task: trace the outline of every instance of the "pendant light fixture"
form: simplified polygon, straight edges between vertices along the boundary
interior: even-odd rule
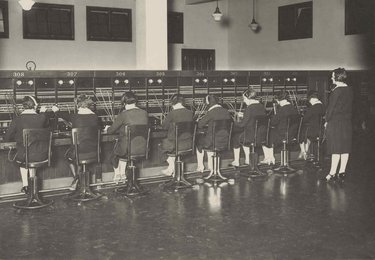
[[[27,11],[31,10],[32,6],[36,3],[32,0],[21,0],[17,2],[21,5],[21,6],[23,10]]]
[[[250,27],[252,31],[256,32],[259,28],[259,24],[255,21],[255,1],[257,0],[253,0],[253,17],[251,23],[249,24],[249,28]]]
[[[214,19],[216,22],[220,22],[222,18],[223,15],[220,11],[218,4],[218,0],[215,2],[217,2],[217,6],[214,13],[212,15]]]

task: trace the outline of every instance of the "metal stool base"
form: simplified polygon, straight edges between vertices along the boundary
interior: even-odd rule
[[[182,189],[191,188],[192,186],[192,184],[187,181],[184,176],[184,163],[178,158],[175,164],[175,173],[172,180],[169,181],[163,185],[163,190],[168,191],[176,191]]]
[[[76,190],[67,196],[71,200],[79,202],[85,202],[99,199],[104,195],[100,193],[92,191],[90,186],[89,185],[89,172],[83,172],[79,174],[79,179],[78,181]]]
[[[118,193],[125,196],[132,197],[146,195],[148,192],[148,190],[145,190],[139,183],[135,175],[135,166],[134,166],[132,161],[131,160],[131,165],[129,165],[131,176],[127,176],[129,175],[129,172],[126,173],[127,177],[127,182],[125,187],[119,188],[115,190]]]
[[[14,203],[13,206],[14,207],[18,209],[28,209],[28,210],[44,208],[49,206],[53,204],[55,202],[52,200],[45,200],[43,201],[37,197],[36,198],[34,197],[35,198],[30,198],[25,201],[22,201]]]

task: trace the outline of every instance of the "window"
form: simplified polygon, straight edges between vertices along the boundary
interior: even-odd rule
[[[47,39],[70,40],[74,40],[74,7],[71,5],[45,4],[40,3],[36,3],[30,11],[23,11],[23,35],[24,39]]]
[[[308,38],[312,38],[313,18],[312,2],[306,2],[302,3],[284,6],[279,7],[279,26],[278,35],[279,41],[286,40],[301,39]]]
[[[8,16],[8,2],[4,1],[0,1],[0,38],[9,38],[9,33]]]
[[[108,8],[98,7],[87,7],[87,40],[92,41],[121,41],[132,42],[132,14],[131,9]]]
[[[168,43],[183,43],[184,41],[184,32],[183,17],[183,13],[177,12],[168,12]]]
[[[182,56],[181,58],[182,66],[182,70],[195,70],[193,71],[200,70],[198,71],[206,70],[208,71],[215,70],[215,50],[213,49],[182,49],[181,52]]]
[[[373,30],[374,16],[374,0],[345,0],[345,35],[360,34],[371,32]]]

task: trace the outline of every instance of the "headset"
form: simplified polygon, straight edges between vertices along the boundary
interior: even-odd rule
[[[219,104],[219,100],[216,96],[212,95],[207,95],[205,99],[206,104],[210,106],[210,107],[214,105]]]
[[[252,88],[251,88],[247,90],[246,89],[243,93],[243,96],[247,98],[248,99],[255,99],[257,95],[256,91]]]
[[[38,103],[34,97],[30,95],[25,96],[28,97],[33,101],[34,105],[34,109],[36,110],[37,109],[39,104]]]
[[[184,105],[185,101],[184,97],[182,95],[178,94],[174,94],[170,99],[170,101],[171,105],[175,105],[179,103],[182,103],[180,104]]]
[[[130,92],[126,92],[122,95],[121,100],[121,104],[125,106],[125,105],[130,104],[135,104],[137,101],[137,99],[134,93],[129,91]]]

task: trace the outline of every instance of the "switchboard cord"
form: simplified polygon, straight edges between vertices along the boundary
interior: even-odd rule
[[[14,162],[17,155],[17,153],[14,154],[13,158],[11,158],[11,153],[13,149],[11,146],[8,152],[8,160],[12,162]]]

